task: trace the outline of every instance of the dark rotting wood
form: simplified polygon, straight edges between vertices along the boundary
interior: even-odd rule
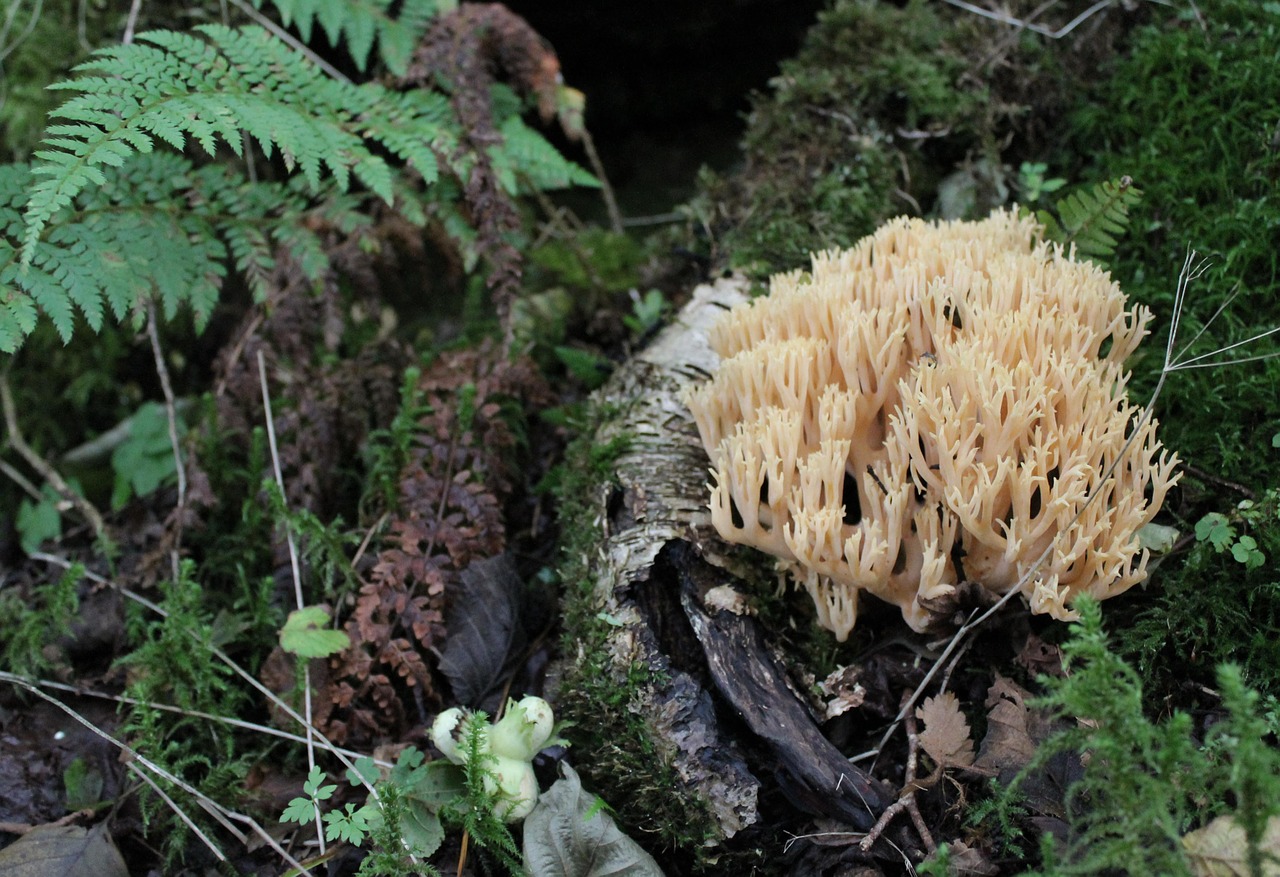
[[[766,743],[777,761],[776,775],[781,789],[797,808],[814,815],[837,819],[861,830],[868,830],[894,798],[892,791],[848,761],[822,733],[805,705],[788,682],[787,674],[769,647],[755,616],[726,609],[707,610],[703,598],[713,588],[732,586],[732,577],[703,560],[687,542],[670,542],[662,551],[679,577],[681,603],[702,648],[715,688],[734,708],[754,734]]]

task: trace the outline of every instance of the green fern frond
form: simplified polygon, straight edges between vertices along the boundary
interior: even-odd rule
[[[599,187],[599,181],[584,169],[565,158],[539,133],[525,124],[518,115],[510,115],[500,127],[503,142],[490,148],[490,155],[504,189],[513,196],[529,190],[549,190],[576,186]]]
[[[211,156],[221,141],[240,155],[243,130],[270,157],[277,149],[289,170],[297,167],[314,190],[319,188],[326,171],[345,191],[352,175],[386,202],[392,201],[392,168],[368,147],[376,141],[433,180],[439,169],[428,144],[450,141],[446,100],[438,95],[398,96],[373,83],[355,85],[329,78],[305,57],[258,27],[232,28],[208,24],[197,29],[199,35],[157,30],[139,35],[136,43],[102,50],[76,69],[83,75],[52,87],[80,92],[52,114],[70,123],[51,126],[31,172],[43,178],[30,191],[20,261],[24,267],[33,262],[37,242],[50,219],[87,187],[105,184],[104,168],[119,167],[134,153],[151,153],[156,139],[181,150],[190,136]],[[370,124],[386,105],[394,108],[399,126]]]
[[[256,296],[263,296],[278,253],[285,252],[313,281],[330,269],[326,251],[314,228],[325,225],[356,236],[372,222],[359,208],[361,197],[326,190],[314,195],[302,180],[247,186],[235,171],[219,164],[195,169],[187,159],[167,151],[134,156],[120,168],[105,170],[106,185],[80,193],[71,207],[58,212],[34,248],[28,268],[21,268],[19,243],[24,231],[20,206],[32,173],[23,165],[0,166],[0,351],[14,351],[33,329],[39,312],[45,313],[65,341],[71,337],[77,311],[94,331],[100,330],[108,311],[119,321],[139,312],[140,304],[155,294],[167,319],[181,307],[189,306],[201,324],[212,311],[229,263],[246,279]]]
[[[347,50],[360,71],[364,73],[376,38],[380,59],[392,73],[398,76],[404,74],[413,51],[437,11],[437,0],[407,0],[399,5],[394,17],[391,10],[397,5],[391,0],[271,0],[285,25],[296,27],[303,40],[309,42],[315,24],[319,23],[331,46],[339,46],[344,39]],[[254,0],[255,7],[261,7],[261,0]]]
[[[1037,219],[1044,225],[1046,238],[1064,245],[1074,244],[1078,252],[1085,256],[1102,260],[1113,254],[1119,238],[1127,231],[1130,219],[1129,211],[1141,198],[1142,192],[1134,186],[1131,177],[1125,176],[1115,180],[1105,181],[1091,188],[1074,192],[1055,203],[1055,207],[1061,220],[1044,210],[1036,212]]]

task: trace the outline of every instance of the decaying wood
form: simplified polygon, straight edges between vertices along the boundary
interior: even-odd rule
[[[651,737],[689,787],[709,803],[723,840],[760,821],[756,800],[763,782],[747,761],[745,750],[766,751],[771,773],[791,801],[805,811],[867,830],[893,799],[889,790],[847,762],[821,734],[808,708],[790,686],[754,615],[734,613],[733,578],[717,564],[723,546],[712,527],[706,505],[707,457],[681,395],[691,382],[704,378],[717,364],[705,338],[716,317],[745,298],[745,281],[730,279],[699,287],[676,321],[614,375],[598,396],[599,410],[613,413],[594,435],[598,446],[623,436],[626,449],[613,463],[613,481],[595,499],[600,549],[588,560],[596,604],[617,624],[608,646],[619,669],[638,662],[655,671],[630,706],[645,718]],[[752,731],[746,740],[735,739],[716,717],[716,703],[728,704]],[[714,588],[716,600],[703,599]]]

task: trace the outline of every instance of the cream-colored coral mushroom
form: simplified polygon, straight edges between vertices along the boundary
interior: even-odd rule
[[[1126,307],[1125,296],[1104,270],[1043,241],[1035,220],[999,210],[981,222],[892,221],[848,250],[814,255],[812,270],[773,277],[769,295],[733,309],[712,330],[710,342],[722,360],[713,378],[691,389],[687,399],[712,462],[711,517],[722,538],[773,553],[814,598],[820,622],[843,640],[855,624],[860,590],[897,605],[912,628],[924,630],[962,577],[1001,595],[1012,589],[1051,545],[1049,557],[1022,587],[1033,611],[1069,620],[1071,600],[1084,592],[1100,599],[1121,593],[1144,578],[1148,552],[1139,548],[1136,531],[1152,519],[1175,480],[1176,457],[1160,449],[1153,419],[1142,424],[1143,409],[1127,400],[1123,364],[1145,334],[1150,311]]]

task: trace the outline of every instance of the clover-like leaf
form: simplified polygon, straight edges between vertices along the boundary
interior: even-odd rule
[[[331,621],[328,608],[321,606],[299,608],[290,614],[280,634],[281,647],[286,651],[305,659],[326,657],[350,646],[350,639],[345,632],[329,629],[325,626]]]

